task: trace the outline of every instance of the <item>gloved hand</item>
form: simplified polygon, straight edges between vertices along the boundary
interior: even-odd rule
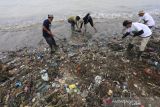
[[[136,32],[135,31],[133,37],[138,36],[144,33],[143,29],[142,31],[141,29],[140,31]]]
[[[136,37],[138,35],[134,34],[133,37]]]
[[[126,32],[123,36],[122,39],[123,39],[129,35],[130,35],[130,32]]]

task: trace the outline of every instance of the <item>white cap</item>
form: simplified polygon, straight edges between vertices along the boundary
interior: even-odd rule
[[[143,11],[145,10],[141,10],[141,12],[140,10],[138,14],[146,13]]]

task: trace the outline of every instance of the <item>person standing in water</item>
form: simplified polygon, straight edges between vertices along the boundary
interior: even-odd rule
[[[52,22],[54,18],[53,15],[48,15],[48,19],[44,20],[43,25],[43,29],[42,27],[43,31],[42,29],[43,35],[43,36],[48,44],[50,48],[51,52],[49,53],[53,54],[55,51],[55,49],[56,51],[58,47],[55,41],[54,36],[54,35],[51,30],[51,22]]]

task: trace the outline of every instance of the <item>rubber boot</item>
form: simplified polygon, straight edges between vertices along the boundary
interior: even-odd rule
[[[137,55],[137,60],[142,60],[141,56],[143,52],[144,51],[139,51]]]
[[[130,58],[131,58],[132,54],[131,51],[134,46],[134,45],[129,43],[127,49],[127,57]]]
[[[129,53],[134,46],[133,44],[129,43],[127,49],[127,50]]]
[[[57,44],[56,46],[54,46],[56,52],[59,48],[59,47]]]
[[[51,55],[55,53],[55,51],[52,47],[50,53]]]

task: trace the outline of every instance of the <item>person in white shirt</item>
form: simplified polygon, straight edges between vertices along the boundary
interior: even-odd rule
[[[128,54],[130,54],[131,50],[134,46],[134,44],[138,42],[140,40],[141,43],[139,47],[139,51],[137,56],[138,60],[141,56],[143,52],[144,51],[147,44],[150,39],[150,38],[152,34],[152,32],[149,28],[149,27],[144,24],[136,22],[128,21],[130,20],[126,20],[123,22],[123,26],[127,29],[126,30],[122,38],[123,39],[129,35],[132,35],[133,37],[133,39],[131,43],[129,43],[127,50]]]
[[[144,24],[145,24],[151,29],[155,26],[155,22],[153,18],[150,14],[146,13],[142,10],[141,12],[140,10],[138,14],[140,19],[139,18],[139,22],[142,22],[142,20]]]

